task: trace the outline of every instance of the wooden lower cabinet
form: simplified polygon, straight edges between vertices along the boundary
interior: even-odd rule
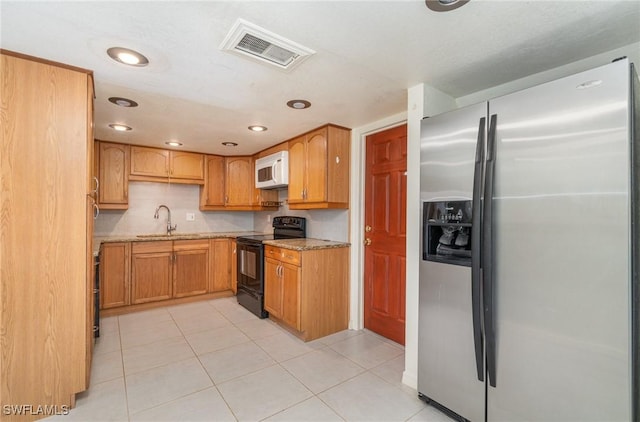
[[[102,245],[100,253],[100,309],[106,309],[130,305],[130,264],[131,244],[127,242],[118,243],[106,243]]]
[[[114,314],[123,313],[117,309],[160,301],[175,300],[201,295],[209,295],[209,298],[218,297],[235,293],[236,283],[236,251],[235,240],[227,238],[183,240],[167,241],[107,242],[102,244],[100,250],[100,308],[106,310],[115,309]]]
[[[227,237],[223,239],[211,239],[210,242],[211,255],[210,266],[210,270],[212,275],[209,287],[209,292],[217,292],[231,289],[231,274],[230,255],[231,257],[230,241]]]
[[[131,303],[136,304],[168,299],[172,297],[172,280],[173,248],[172,241],[160,241],[156,242],[145,242],[133,243],[132,248],[131,271],[131,282],[132,286]]]
[[[182,240],[180,241],[174,241],[173,250],[173,297],[183,297],[207,293],[208,287],[210,259],[210,249],[208,240]]]
[[[268,257],[265,258],[264,275],[264,307],[269,313],[270,317],[282,318],[282,304],[283,282],[280,273],[281,261]],[[269,247],[267,247],[267,252],[268,254]]]
[[[231,289],[235,295],[237,292],[237,244],[235,239],[231,239],[230,241],[231,255],[230,259],[231,273]]]
[[[265,250],[265,309],[270,313],[270,317],[288,328],[305,341],[316,339],[348,328],[348,277],[349,265],[348,248],[337,248],[297,251],[266,245]]]

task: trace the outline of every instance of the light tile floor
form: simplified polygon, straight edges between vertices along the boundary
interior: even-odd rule
[[[237,304],[235,298],[225,298],[157,309],[101,319],[101,335],[95,346],[90,389],[79,396],[76,407],[67,415],[48,418],[69,421],[400,421],[448,422],[448,418],[418,399],[416,391],[400,383],[404,366],[404,348],[369,331],[344,331],[306,344],[268,320],[261,320]]]

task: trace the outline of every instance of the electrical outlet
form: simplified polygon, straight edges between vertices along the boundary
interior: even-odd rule
[[[269,214],[267,214],[267,222],[271,222],[271,215]]]
[[[186,213],[186,221],[195,221],[195,213]]]

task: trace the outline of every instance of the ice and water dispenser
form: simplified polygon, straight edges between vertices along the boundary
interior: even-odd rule
[[[471,266],[472,201],[443,201],[439,202],[423,202],[423,256],[424,260],[467,266]]]

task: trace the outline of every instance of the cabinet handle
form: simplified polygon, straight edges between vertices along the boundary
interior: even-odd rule
[[[94,211],[93,216],[94,220],[97,219],[100,213],[100,211],[99,207],[96,202],[93,203]]]
[[[91,191],[96,195],[96,199],[97,198],[99,187],[99,182],[98,178],[94,176],[93,179],[95,183],[95,188]]]
[[[225,204],[229,203],[228,202],[228,196],[225,196]]]

